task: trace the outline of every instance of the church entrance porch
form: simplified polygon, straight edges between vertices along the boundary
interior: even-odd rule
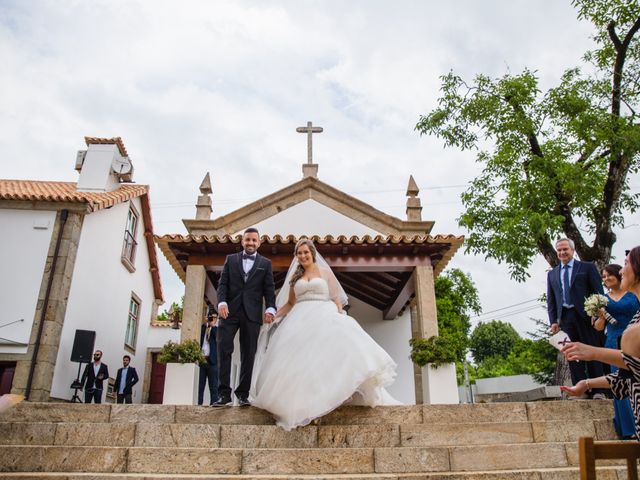
[[[438,333],[433,281],[462,243],[462,237],[421,235],[323,236],[310,237],[332,268],[350,298],[350,313],[363,327],[394,359],[398,365],[398,377],[389,392],[405,403],[422,403],[422,381],[420,368],[415,368],[409,359],[409,339],[429,337]],[[185,283],[185,302],[182,329],[182,339],[195,338],[208,304],[217,306],[216,290],[226,255],[241,251],[240,236],[220,235],[165,235],[155,240],[178,275]],[[263,235],[259,252],[272,261],[276,288],[281,288],[293,256],[293,250],[298,238],[292,235],[284,237]]]

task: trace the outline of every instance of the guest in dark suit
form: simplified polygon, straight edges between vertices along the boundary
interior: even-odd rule
[[[206,361],[200,365],[198,397],[198,405],[202,405],[204,401],[204,392],[205,386],[208,382],[210,397],[210,404],[212,405],[218,400],[218,374],[217,351],[216,339],[217,333],[217,324],[218,316],[214,311],[201,326],[200,345]]]
[[[97,404],[102,403],[103,383],[104,380],[109,378],[108,368],[107,365],[101,362],[102,354],[103,354],[101,350],[96,350],[93,357],[94,361],[86,366],[82,376],[81,383],[84,387],[85,395],[85,403],[91,403],[92,399]]]
[[[584,306],[585,299],[593,294],[604,294],[600,275],[595,265],[588,262],[582,262],[574,259],[575,249],[573,241],[565,238],[556,241],[556,250],[560,263],[548,273],[547,282],[547,298],[548,316],[553,334],[561,330],[568,334],[572,342],[579,342],[594,346],[601,347],[604,339],[601,333],[593,329],[591,319],[585,311]],[[572,381],[574,385],[581,380],[603,376],[605,372],[602,363],[595,361],[570,361],[569,365]],[[604,398],[603,391],[594,391],[594,398]]]
[[[231,390],[230,381],[231,359],[234,348],[234,338],[239,329],[240,335],[240,346],[241,366],[239,383],[234,392],[241,406],[249,405],[248,397],[258,337],[262,322],[272,323],[275,313],[275,289],[271,261],[257,253],[260,243],[259,232],[254,228],[249,228],[244,233],[242,239],[243,252],[232,254],[227,256],[220,279],[217,292],[219,301],[218,310],[217,348],[219,375],[219,400],[212,405],[217,406],[224,406],[231,403]],[[267,307],[263,318],[263,299]]]
[[[117,403],[120,404],[124,403],[128,404],[132,404],[132,388],[139,380],[137,372],[134,367],[129,366],[131,359],[129,355],[123,355],[123,368],[118,369],[115,383]]]

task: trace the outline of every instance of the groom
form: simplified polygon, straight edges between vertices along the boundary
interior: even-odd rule
[[[276,312],[275,305],[275,288],[271,261],[257,253],[260,243],[259,231],[254,228],[249,228],[243,234],[242,241],[243,251],[226,257],[217,292],[219,301],[218,308],[219,319],[217,337],[217,349],[219,373],[218,401],[212,406],[221,407],[231,404],[231,390],[230,381],[231,359],[234,348],[234,340],[236,333],[240,331],[240,344],[241,366],[239,383],[234,393],[238,399],[240,407],[250,405],[248,398],[255,355],[260,328],[263,321],[263,298],[267,306],[263,322],[272,323]]]

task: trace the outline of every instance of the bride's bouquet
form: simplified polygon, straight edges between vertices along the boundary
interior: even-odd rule
[[[593,294],[586,299],[584,305],[585,312],[591,317],[595,317],[599,315],[599,309],[604,308],[608,305],[609,300],[606,296],[599,294]],[[617,320],[605,311],[605,317],[606,321],[612,325],[617,325]]]

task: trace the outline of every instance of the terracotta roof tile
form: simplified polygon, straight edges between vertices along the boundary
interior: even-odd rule
[[[124,202],[128,200],[148,193],[149,188],[147,185],[127,184],[122,185],[116,190],[109,192],[82,192],[76,191],[76,182],[17,180],[0,179],[0,199],[9,200],[43,201],[56,202],[86,203],[91,211],[96,211]]]
[[[113,144],[117,145],[120,153],[124,157],[128,157],[128,154],[121,137],[106,138],[94,137],[85,137],[85,142],[87,146],[94,144]]]

